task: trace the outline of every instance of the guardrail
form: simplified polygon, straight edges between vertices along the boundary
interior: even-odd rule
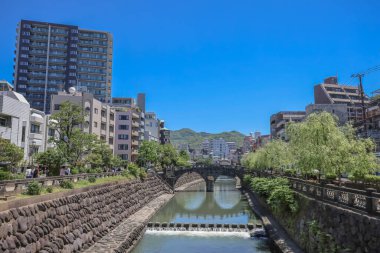
[[[79,174],[63,176],[59,176],[45,177],[35,178],[16,180],[8,180],[0,181],[0,196],[11,196],[21,192],[27,189],[29,183],[35,181],[39,182],[43,186],[57,186],[64,180],[70,180],[76,182],[82,180],[86,180],[90,177],[100,178],[114,176],[121,175],[121,172],[106,172],[104,173],[97,173]]]
[[[309,182],[304,180],[290,177],[286,177],[290,182],[292,189],[308,196],[322,201],[327,202],[352,209],[362,211],[372,215],[380,215],[380,193],[376,192],[376,190],[372,188],[368,188],[365,190],[360,190],[351,188],[341,187],[330,184],[321,185],[321,184]]]

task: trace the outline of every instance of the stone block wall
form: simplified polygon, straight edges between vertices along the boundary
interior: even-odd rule
[[[175,184],[174,188],[177,188],[181,186],[192,182],[197,180],[204,179],[198,173],[194,172],[190,172],[183,175],[179,178],[178,179]]]
[[[166,193],[170,193],[170,189],[160,180],[154,176],[151,175],[143,181],[135,180],[104,187],[86,192],[18,208],[14,208],[0,213],[0,252],[8,253],[39,252],[43,253],[60,252],[78,252],[89,247],[114,228],[122,221],[138,210],[147,203],[161,195]]]
[[[326,203],[309,198],[296,192],[296,198],[299,203],[300,209],[297,214],[283,213],[275,213],[277,219],[297,243],[308,253],[330,252],[365,253],[380,253],[380,217],[369,216],[349,209]]]

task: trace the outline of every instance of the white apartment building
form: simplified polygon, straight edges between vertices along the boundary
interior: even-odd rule
[[[145,140],[148,141],[154,141],[159,142],[159,133],[160,129],[159,125],[159,121],[157,118],[155,113],[153,112],[146,112],[145,117]]]
[[[224,159],[229,159],[230,154],[230,150],[229,147],[224,139],[220,138],[218,139],[214,139],[210,141],[211,154],[213,158]]]
[[[24,160],[29,161],[32,155],[36,153],[45,151],[46,135],[45,137],[46,125],[46,117],[44,113],[35,109],[31,109],[30,106],[25,97],[18,93],[13,91],[0,91],[0,137],[8,140],[12,143],[23,149],[24,153]]]

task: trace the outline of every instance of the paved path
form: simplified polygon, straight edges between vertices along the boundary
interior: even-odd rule
[[[134,247],[132,247],[144,233],[145,225],[154,214],[174,196],[173,194],[164,194],[153,200],[146,205],[138,211],[130,216],[119,225],[115,229],[111,231],[92,246],[83,252],[90,253],[104,253],[123,252],[127,252]]]
[[[179,187],[175,188],[175,191],[178,192],[183,191],[187,191],[187,187],[188,188],[194,185],[202,183],[205,183],[204,179],[197,179],[197,180],[187,183]]]

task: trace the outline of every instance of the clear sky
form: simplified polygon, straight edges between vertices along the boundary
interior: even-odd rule
[[[114,38],[113,96],[134,97],[137,92],[145,92],[147,96],[147,109],[155,111],[172,130],[187,127],[200,131],[217,132],[227,130],[236,130],[246,133],[257,130],[269,133],[269,115],[281,110],[303,110],[306,105],[313,102],[313,86],[329,75],[338,75],[340,81],[355,84],[350,75],[380,64],[380,0],[293,0],[289,1],[279,0],[189,0],[103,0],[99,1],[91,0],[0,0],[0,79],[12,80],[16,27],[20,19],[26,19],[76,25],[83,28],[110,31]],[[365,77],[364,82],[366,93],[380,88],[380,71]]]

